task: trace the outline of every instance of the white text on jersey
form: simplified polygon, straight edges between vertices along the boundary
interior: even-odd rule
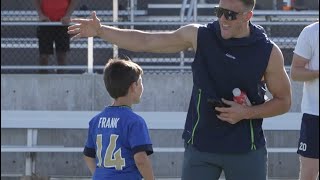
[[[100,117],[99,121],[98,128],[117,128],[117,124],[120,118],[113,118],[107,117],[109,118],[104,117]]]

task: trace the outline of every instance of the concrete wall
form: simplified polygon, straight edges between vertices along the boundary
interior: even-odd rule
[[[101,75],[85,75],[1,75],[1,110],[90,110],[99,111],[105,106],[111,104],[111,99],[106,93]],[[143,81],[145,90],[140,104],[134,106],[133,109],[137,111],[186,111],[189,103],[192,84],[192,77],[188,72],[183,74],[144,74]],[[42,175],[89,176],[89,172],[82,159],[82,153],[39,153],[35,155],[36,161],[36,170],[37,174]],[[38,131],[38,144],[45,145],[83,146],[87,132],[84,130],[71,130],[44,129]],[[275,177],[298,178],[299,163],[297,153],[271,153],[269,156],[269,177]],[[151,156],[156,176],[161,177],[169,176],[174,177],[180,177],[183,158],[183,153],[156,153]],[[182,147],[183,143],[181,138],[182,130],[150,130],[151,138],[155,147]],[[296,147],[299,133],[298,131],[266,131],[266,137],[269,147]],[[1,173],[14,173],[23,174],[25,166],[24,160],[26,154],[10,153],[1,153]],[[1,144],[26,144],[26,130],[19,129],[15,130],[1,129]],[[302,83],[292,83],[293,99],[293,104],[290,110],[292,112],[299,112],[302,90]]]
[[[107,94],[101,75],[57,75],[53,74],[47,75],[34,75],[30,74],[12,75],[1,74],[1,110],[8,110],[90,110],[100,111],[103,107],[110,104],[112,100]],[[145,74],[143,77],[144,88],[145,88],[142,98],[141,103],[134,106],[133,109],[137,111],[187,111],[188,105],[190,99],[192,84],[192,77],[190,73],[178,74],[174,73],[172,74]],[[300,105],[302,94],[302,83],[292,82],[293,102],[290,112],[300,112]]]

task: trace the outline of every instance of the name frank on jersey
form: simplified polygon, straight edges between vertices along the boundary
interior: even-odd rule
[[[117,128],[117,124],[120,118],[100,117],[99,121],[98,128]]]

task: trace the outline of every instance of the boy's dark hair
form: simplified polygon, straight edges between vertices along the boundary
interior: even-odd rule
[[[112,98],[116,99],[123,96],[127,95],[130,85],[134,82],[136,82],[143,73],[142,69],[139,65],[135,63],[130,60],[120,59],[109,59],[109,60],[104,69],[104,80],[105,86],[108,92]]]
[[[247,9],[248,8],[249,10],[253,10],[256,4],[256,0],[241,0]]]

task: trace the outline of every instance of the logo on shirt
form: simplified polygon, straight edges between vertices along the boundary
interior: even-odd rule
[[[235,60],[236,58],[234,56],[227,53],[225,55],[230,58]]]

